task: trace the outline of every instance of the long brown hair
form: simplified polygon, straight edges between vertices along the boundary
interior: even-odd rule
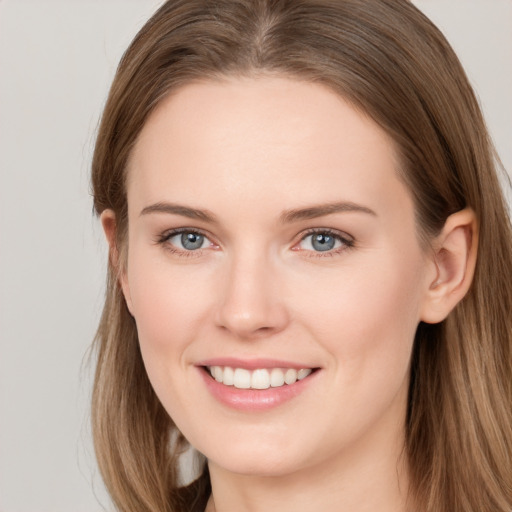
[[[139,32],[121,60],[101,121],[92,167],[94,203],[97,214],[110,207],[116,214],[116,240],[122,263],[127,244],[126,166],[130,153],[150,113],[172,90],[197,79],[213,79],[220,76],[270,73],[325,84],[375,120],[395,140],[401,155],[400,174],[414,197],[419,235],[426,244],[442,227],[448,215],[468,206],[476,212],[480,231],[479,253],[474,281],[466,297],[442,324],[419,324],[413,354],[406,430],[406,452],[411,473],[411,495],[420,511],[512,511],[512,243],[512,228],[495,168],[496,159],[479,106],[458,59],[439,30],[407,0],[174,0],[166,2]],[[106,303],[96,339],[98,357],[92,408],[94,442],[101,472],[117,508],[123,512],[203,510],[211,488],[206,466],[200,478],[189,487],[179,487],[178,458],[187,444],[159,402],[147,379],[139,349],[135,323],[127,310],[117,278],[119,269],[109,264]]]

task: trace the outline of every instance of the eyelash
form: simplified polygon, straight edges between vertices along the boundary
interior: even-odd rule
[[[354,248],[355,246],[355,240],[347,234],[328,228],[313,228],[301,234],[299,242],[294,245],[294,250],[309,253],[307,257],[318,258],[333,257],[341,253]],[[340,242],[341,242],[341,247],[334,249],[323,251],[314,251],[295,249],[297,245],[304,241],[307,237],[320,234],[326,235],[331,237]]]
[[[298,242],[293,245],[292,250],[308,253],[308,257],[319,258],[332,257],[355,247],[355,242],[353,238],[341,232],[327,228],[314,228],[302,233]],[[156,242],[165,247],[166,250],[181,257],[197,257],[202,255],[204,248],[193,250],[188,250],[180,249],[169,243],[169,240],[178,235],[185,233],[201,236],[210,241],[214,248],[219,246],[210,240],[210,235],[197,229],[189,228],[178,228],[164,233],[157,238]],[[304,250],[296,247],[308,237],[318,234],[327,235],[342,243],[342,245],[336,249],[322,251]]]
[[[202,255],[204,249],[188,250],[180,249],[169,243],[168,244],[169,240],[176,236],[184,233],[197,235],[202,236],[206,239],[210,241],[210,235],[207,234],[199,230],[191,228],[179,228],[165,232],[157,238],[157,243],[165,247],[166,250],[181,257],[197,257]],[[215,243],[211,242],[213,246],[218,247]]]

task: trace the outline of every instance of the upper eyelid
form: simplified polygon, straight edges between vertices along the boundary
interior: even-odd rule
[[[330,228],[313,228],[301,234],[297,242],[293,244],[291,249],[303,253],[303,257],[314,258],[324,258],[336,256],[351,250],[356,246],[355,239],[353,236],[345,232]],[[341,242],[341,247],[331,249],[324,251],[317,251],[309,249],[304,249],[298,248],[298,245],[304,241],[309,236],[316,234],[321,234],[323,233],[335,237]]]
[[[197,234],[203,236],[209,240],[214,243],[213,241],[214,237],[206,231],[198,228],[189,228],[186,227],[182,228],[175,228],[167,230],[162,233],[157,238],[162,241],[168,240],[173,237],[180,234],[185,233],[192,233]]]
[[[354,242],[355,240],[353,236],[346,232],[331,228],[312,228],[303,232],[297,236],[299,241],[300,241],[309,236],[315,234],[320,234],[324,233],[333,236],[337,237],[342,240],[349,242]]]
[[[212,241],[212,237],[202,230],[195,228],[189,228],[183,227],[181,228],[175,228],[169,229],[157,236],[155,242],[166,250],[180,257],[199,257],[207,248],[199,248],[192,250],[188,250],[185,248],[181,248],[170,242],[170,239],[183,233],[193,233],[202,236],[212,244],[218,247],[217,242]]]
[[[335,237],[339,239],[343,242],[352,244],[356,241],[353,236],[346,232],[331,228],[318,228],[309,228],[296,235],[293,240],[292,246],[295,246],[307,237],[315,234],[324,233]],[[165,242],[175,236],[185,232],[190,233],[195,233],[205,237],[212,243],[218,246],[221,246],[213,235],[211,235],[208,231],[199,228],[185,227],[181,227],[179,228],[174,228],[164,231],[157,239],[158,242]]]

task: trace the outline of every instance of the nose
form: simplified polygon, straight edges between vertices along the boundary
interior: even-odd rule
[[[231,262],[222,284],[216,316],[216,322],[219,327],[230,332],[234,336],[241,339],[258,338],[275,334],[285,329],[289,322],[289,314],[285,305],[280,284],[281,280],[278,271],[263,257],[250,256],[252,257],[241,257]]]

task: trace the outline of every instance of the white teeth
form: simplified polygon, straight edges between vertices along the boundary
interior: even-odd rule
[[[285,382],[284,378],[284,374],[282,370],[278,368],[273,368],[270,375],[270,385],[273,387],[279,387],[283,386]]]
[[[297,379],[297,370],[293,369],[288,369],[285,374],[284,377],[285,383],[289,385],[294,383]]]
[[[290,385],[309,376],[312,372],[312,368],[305,368],[297,370],[292,368],[284,369],[280,368],[247,370],[242,368],[237,368],[216,366],[208,367],[209,372],[217,382],[240,389],[254,389],[263,390],[272,387],[280,387],[286,384]]]
[[[251,372],[248,370],[240,368],[236,368],[234,372],[234,387],[241,389],[249,389],[251,386]]]
[[[251,381],[251,388],[256,389],[266,389],[270,387],[270,376],[268,370],[264,369],[258,369],[253,371]]]
[[[226,385],[234,385],[234,370],[230,367],[226,367],[224,368],[223,379],[223,383]]]
[[[222,368],[218,366],[215,366],[211,369],[213,370],[212,374],[216,381],[223,383],[223,373]]]
[[[301,380],[311,374],[312,370],[310,369],[300,369],[297,373],[297,380]]]

